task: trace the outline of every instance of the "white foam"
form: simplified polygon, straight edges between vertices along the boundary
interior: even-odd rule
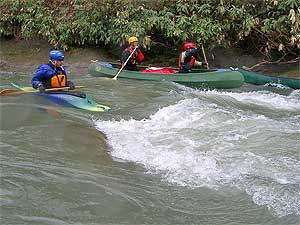
[[[97,128],[106,134],[112,149],[111,154],[115,157],[140,164],[145,167],[148,172],[159,174],[166,181],[183,186],[196,187],[204,186],[215,189],[224,186],[233,186],[244,190],[253,197],[253,201],[260,205],[266,205],[277,216],[292,214],[300,215],[300,201],[290,189],[283,188],[283,186],[293,186],[300,187],[300,166],[298,161],[291,156],[281,157],[286,149],[280,149],[281,139],[275,136],[279,129],[290,146],[296,146],[298,141],[292,138],[300,133],[300,128],[288,123],[270,119],[262,115],[254,113],[246,113],[239,109],[229,106],[212,103],[209,99],[213,97],[224,99],[229,97],[234,100],[258,105],[265,104],[272,108],[290,111],[299,110],[300,102],[298,94],[286,96],[265,92],[235,93],[211,91],[204,92],[198,91],[193,93],[200,96],[198,98],[184,99],[175,104],[161,109],[147,119],[140,120],[102,121],[94,121]]]
[[[240,102],[251,104],[255,104],[255,105],[267,107],[275,109],[291,110],[295,111],[299,111],[300,109],[300,95],[298,90],[292,92],[290,95],[286,96],[267,91],[246,92],[242,93],[226,92],[220,92],[216,91],[212,90],[214,91],[207,91],[203,92],[203,91],[198,92],[198,94],[202,95],[215,96],[229,96],[235,99]]]

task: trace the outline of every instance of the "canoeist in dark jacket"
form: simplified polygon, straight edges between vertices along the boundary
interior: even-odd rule
[[[33,76],[31,81],[32,85],[33,88],[38,89],[42,92],[49,88],[68,87],[70,87],[71,90],[75,88],[74,83],[68,80],[67,79],[66,71],[63,66],[64,54],[60,51],[57,50],[53,50],[49,52],[49,60],[48,64],[41,64],[37,69],[37,70]]]
[[[125,49],[123,51],[121,55],[121,60],[122,66],[126,61],[129,57],[131,58],[129,59],[124,68],[124,69],[129,70],[137,70],[137,64],[138,62],[142,62],[144,60],[144,56],[140,49],[138,47],[138,41],[137,37],[130,37],[128,40],[129,46]],[[130,56],[133,51],[136,49],[134,53],[133,53],[131,57]]]
[[[200,53],[200,49],[197,48],[195,44],[191,42],[188,42],[184,44],[183,49],[184,51],[180,54],[178,63],[179,71],[179,72],[183,73],[187,73],[191,72],[192,67],[195,66],[202,66],[206,65],[206,63],[201,61],[199,54]]]

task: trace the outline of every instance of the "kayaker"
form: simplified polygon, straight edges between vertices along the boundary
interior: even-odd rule
[[[129,38],[128,41],[129,46],[123,50],[122,54],[121,55],[121,61],[122,65],[123,65],[134,50],[136,48],[135,52],[133,53],[131,57],[126,64],[124,68],[126,70],[137,70],[137,64],[138,62],[142,62],[144,60],[144,56],[138,45],[138,41],[137,37],[133,36]]]
[[[66,71],[64,67],[63,68],[64,55],[61,51],[57,50],[53,50],[49,52],[49,60],[48,64],[41,64],[37,69],[34,75],[33,75],[31,83],[32,83],[32,87],[36,89],[40,89],[38,90],[44,93],[45,89],[63,87],[70,87],[70,90],[76,89],[74,83],[68,80],[67,79]]]
[[[201,49],[197,48],[195,44],[191,42],[186,42],[183,47],[183,52],[180,54],[178,62],[179,72],[182,73],[187,73],[191,72],[193,66],[204,66],[207,64],[204,62],[202,62],[199,54]]]

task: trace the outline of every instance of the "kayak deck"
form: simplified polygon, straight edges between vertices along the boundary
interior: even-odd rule
[[[45,97],[59,104],[64,105],[70,106],[90,111],[99,112],[106,112],[111,110],[111,108],[107,106],[100,104],[97,103],[89,97],[83,92],[77,91],[55,91],[53,92],[44,92],[46,93],[38,92],[34,92],[34,94]],[[13,83],[12,84],[13,86],[18,89],[22,90],[26,92],[31,92],[37,90],[35,89],[27,86],[27,87]]]

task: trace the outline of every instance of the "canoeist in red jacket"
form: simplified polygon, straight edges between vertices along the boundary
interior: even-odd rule
[[[197,66],[205,66],[206,64],[206,63],[201,61],[199,54],[199,53],[201,49],[197,48],[195,44],[191,42],[188,42],[184,44],[183,49],[184,51],[180,54],[178,64],[180,74],[181,73],[189,73],[194,65]]]
[[[144,60],[144,56],[140,49],[138,47],[138,38],[133,36],[128,39],[129,46],[125,49],[123,51],[121,55],[121,61],[122,65],[123,65],[134,50],[135,49],[136,49],[134,53],[132,55],[129,60],[126,64],[124,68],[124,69],[129,70],[137,70],[137,64],[138,62],[142,62]]]

